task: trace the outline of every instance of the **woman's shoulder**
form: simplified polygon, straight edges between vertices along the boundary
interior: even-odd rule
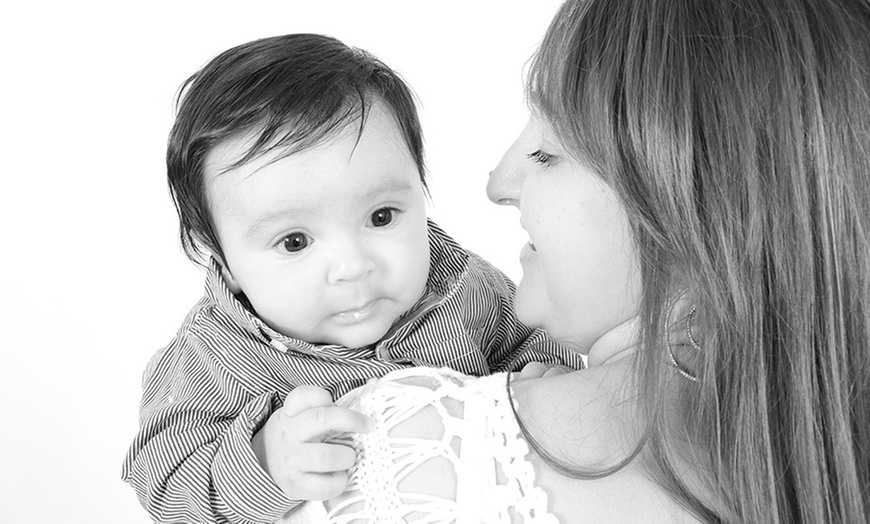
[[[395,372],[373,381],[354,393],[353,406],[379,421],[375,431],[356,442],[362,451],[352,479],[352,490],[341,499],[329,504],[333,514],[365,513],[390,508],[403,514],[441,512],[446,521],[537,522],[530,515],[536,513],[540,521],[579,522],[694,522],[694,518],[668,496],[636,460],[616,474],[584,481],[561,474],[528,447],[514,415],[514,408],[530,432],[540,441],[544,449],[564,454],[571,463],[603,464],[630,448],[633,414],[628,401],[614,391],[620,370],[590,370],[539,379],[514,381],[508,394],[506,373],[474,378],[449,369],[415,368]],[[517,505],[521,505],[527,516],[518,518]],[[416,504],[427,500],[425,510]]]
[[[562,523],[575,522],[618,523],[634,522],[641,523],[697,523],[702,522],[677,502],[639,467],[631,465],[620,471],[608,476],[588,480],[571,478],[560,474],[548,465],[543,463],[539,457],[533,456],[529,460],[534,464],[538,486],[546,492],[549,500],[548,510]]]
[[[593,368],[558,376],[516,382],[512,387],[518,417],[542,448],[576,470],[600,471],[630,455],[644,428],[633,388],[626,387],[626,379],[632,371],[628,361],[617,366]],[[528,460],[534,465],[536,483],[548,493],[549,509],[562,522],[582,522],[587,519],[596,522],[698,522],[696,518],[683,508],[654,478],[647,469],[643,453],[618,472],[595,478],[576,478],[560,472],[547,460],[532,452]]]

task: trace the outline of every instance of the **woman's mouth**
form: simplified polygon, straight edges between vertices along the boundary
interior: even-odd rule
[[[522,262],[536,256],[536,249],[533,242],[530,239],[522,248],[520,254],[520,261]]]

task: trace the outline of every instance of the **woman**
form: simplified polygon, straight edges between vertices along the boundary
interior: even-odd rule
[[[532,120],[492,174],[488,189],[491,200],[518,207],[530,240],[522,255],[524,274],[515,302],[520,318],[588,355],[589,369],[570,373],[532,368],[511,379],[514,419],[502,376],[474,379],[443,371],[408,371],[371,384],[347,402],[378,419],[378,430],[357,439],[362,458],[355,473],[354,490],[328,504],[334,520],[397,518],[426,520],[608,522],[867,522],[870,518],[870,157],[870,6],[865,0],[736,0],[732,2],[681,0],[583,0],[567,2],[555,17],[532,64],[528,83]]]

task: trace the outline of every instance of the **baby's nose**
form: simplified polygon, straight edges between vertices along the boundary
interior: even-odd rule
[[[364,246],[357,242],[349,242],[334,251],[331,258],[327,274],[327,279],[330,284],[333,285],[357,280],[374,271],[375,267],[374,259],[370,256]]]

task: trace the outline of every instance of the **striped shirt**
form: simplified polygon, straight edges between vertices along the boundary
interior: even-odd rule
[[[539,330],[533,330],[518,322],[510,306],[516,289],[508,278],[480,257],[463,249],[431,221],[429,231],[431,262],[426,295],[375,345],[359,348],[312,344],[277,333],[251,312],[243,297],[232,294],[225,284],[214,261],[207,274],[204,297],[194,307],[171,343],[152,358],[144,374],[139,430],[126,457],[121,476],[134,487],[138,497],[155,522],[255,523],[276,521],[300,502],[288,498],[262,469],[251,448],[251,439],[295,386],[309,384],[327,388],[335,398],[393,370],[415,366],[447,366],[472,376],[515,370],[532,361],[563,364],[579,369],[583,365],[577,354],[552,342]]]

